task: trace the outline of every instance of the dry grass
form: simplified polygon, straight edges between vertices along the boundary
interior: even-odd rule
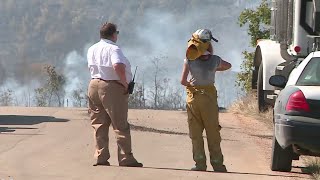
[[[306,164],[306,168],[304,170],[305,173],[308,173],[313,175],[313,176],[316,180],[320,180],[320,158],[318,157],[305,157],[304,160],[304,164]]]
[[[249,116],[262,121],[266,123],[269,127],[272,127],[273,122],[272,121],[273,117],[272,109],[270,109],[263,113],[259,113],[256,96],[253,94],[248,94],[248,95],[238,100],[229,107],[228,111],[238,114],[241,114],[245,116]]]
[[[252,117],[258,120],[260,120],[267,124],[271,129],[273,125],[272,119],[273,119],[272,115],[273,117],[272,108],[267,111],[263,113],[259,113],[256,96],[254,94],[250,94],[238,100],[233,104],[229,107],[228,111],[231,112],[242,115]],[[302,159],[304,159],[304,163],[306,167],[303,171],[306,173],[312,174],[313,176],[316,180],[320,180],[320,158],[316,157],[306,157]]]

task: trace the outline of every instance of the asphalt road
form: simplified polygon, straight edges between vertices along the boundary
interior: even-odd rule
[[[311,177],[301,173],[300,167],[304,165],[300,162],[294,163],[293,173],[279,173],[270,171],[269,167],[272,132],[262,123],[256,120],[242,117],[229,113],[220,113],[220,122],[222,126],[222,150],[224,154],[228,173],[214,173],[208,161],[208,172],[196,172],[188,170],[195,164],[192,159],[191,144],[188,134],[186,112],[179,111],[129,110],[129,120],[131,124],[133,148],[133,152],[136,158],[144,164],[144,168],[133,168],[119,167],[117,163],[116,148],[114,133],[110,130],[110,148],[111,152],[110,167],[93,167],[94,159],[93,129],[91,128],[86,109],[52,108],[0,107],[0,180],[94,180],[98,179],[113,180],[147,180],[178,179],[189,180],[198,179],[233,180],[244,179],[248,180],[265,179],[305,179]]]

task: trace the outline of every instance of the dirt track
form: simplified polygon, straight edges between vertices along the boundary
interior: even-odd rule
[[[117,166],[116,149],[113,132],[110,133],[111,167],[92,167],[94,147],[92,129],[85,109],[41,108],[0,107],[0,179],[9,180],[85,180],[92,179],[122,180],[181,179],[185,180],[198,179],[253,179],[306,179],[311,177],[300,172],[301,161],[294,163],[293,173],[277,173],[269,170],[272,131],[262,123],[251,118],[247,118],[229,113],[220,113],[220,122],[222,126],[222,150],[224,154],[228,173],[213,173],[209,165],[209,172],[194,172],[189,170],[193,165],[191,150],[191,143],[189,139],[185,112],[175,111],[129,110],[129,120],[132,125],[133,151],[137,159],[144,163],[145,168],[125,168]]]

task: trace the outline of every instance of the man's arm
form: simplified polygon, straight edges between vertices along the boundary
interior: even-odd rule
[[[126,80],[126,69],[125,71],[126,66],[123,61],[126,57],[123,54],[123,53],[120,48],[116,47],[118,48],[113,49],[111,56],[111,60],[113,67],[120,79],[119,83],[120,82],[127,90],[128,88],[128,84]]]
[[[120,82],[127,90],[128,88],[128,84],[126,80],[125,67],[126,67],[125,64],[119,63],[117,63],[113,65],[113,67],[117,74],[120,78]]]
[[[232,66],[230,63],[221,59],[220,65],[217,67],[216,71],[224,71],[230,69]]]

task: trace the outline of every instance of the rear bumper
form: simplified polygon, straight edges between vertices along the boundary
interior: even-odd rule
[[[308,122],[304,121],[300,121],[306,119],[306,118],[297,116],[289,116],[285,115],[280,118],[275,120],[275,135],[278,142],[282,148],[289,147],[287,146],[293,145],[307,151],[310,151],[310,154],[316,153],[320,153],[320,120],[318,119],[307,118],[310,121]]]

